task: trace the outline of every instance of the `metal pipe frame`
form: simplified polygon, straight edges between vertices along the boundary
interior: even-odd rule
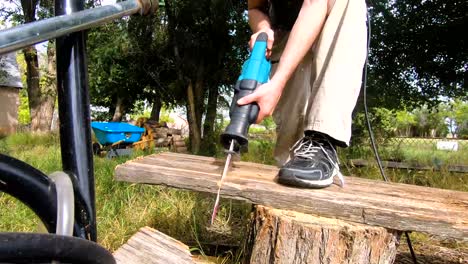
[[[156,1],[147,1],[129,0],[110,5],[85,10],[67,14],[64,11],[55,17],[17,26],[12,28],[0,31],[0,55],[14,51],[28,46],[71,33],[84,30],[115,19],[141,12],[148,5]],[[71,5],[78,1],[66,1]]]
[[[97,240],[95,204],[94,171],[91,140],[90,113],[86,53],[85,33],[81,31],[56,39],[57,77],[58,102],[60,126],[60,140],[63,171],[77,178],[75,189],[81,199],[75,199],[75,215],[80,217],[76,217],[81,230],[75,230],[79,236],[93,241]],[[75,1],[59,0],[55,2],[56,15],[64,15],[68,12],[72,14],[84,9],[84,0]]]
[[[90,113],[86,53],[86,36],[84,30],[98,25],[108,21],[137,13],[144,15],[155,13],[158,7],[158,0],[136,0],[121,2],[116,4],[92,9],[84,10],[84,0],[55,0],[55,7],[56,17],[35,22],[0,31],[0,55],[13,51],[47,40],[56,38],[57,77],[58,102],[60,126],[60,140],[63,171],[70,175],[73,183],[75,195],[75,213],[74,236],[94,241],[97,240],[94,181],[94,171],[91,140]],[[49,232],[55,233],[57,210],[55,184],[44,174],[25,163],[0,154],[0,191],[5,191],[29,206],[41,219],[45,224]]]

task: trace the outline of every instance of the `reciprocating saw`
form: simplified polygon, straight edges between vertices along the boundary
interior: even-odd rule
[[[237,104],[237,100],[254,92],[258,86],[268,81],[270,73],[271,65],[270,61],[266,57],[268,35],[265,33],[260,33],[257,37],[251,52],[249,59],[244,62],[241,74],[236,82],[234,94],[230,109],[230,123],[221,135],[221,143],[227,151],[227,156],[223,172],[218,187],[218,192],[211,220],[213,224],[216,215],[222,183],[227,173],[231,160],[233,154],[239,151],[243,147],[248,145],[248,132],[250,125],[255,123],[259,112],[259,107],[257,103],[253,103],[241,106]]]
[[[266,53],[268,37],[266,33],[261,33],[258,36],[254,44],[250,57],[243,65],[241,74],[236,84],[234,96],[230,108],[230,123],[221,135],[221,142],[226,150],[231,148],[229,147],[233,144],[236,151],[241,147],[248,145],[248,137],[247,139],[248,130],[251,124],[255,123],[259,112],[259,106],[255,103],[241,106],[237,104],[237,100],[254,92],[256,88],[262,84],[267,82],[269,78],[271,66],[270,62],[266,57]]]

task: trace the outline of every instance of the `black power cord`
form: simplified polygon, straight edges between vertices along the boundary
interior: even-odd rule
[[[378,153],[377,147],[376,145],[374,136],[370,122],[367,105],[367,73],[369,52],[370,48],[371,29],[371,25],[370,18],[368,10],[366,13],[367,17],[367,46],[366,59],[363,74],[362,86],[363,90],[363,99],[365,115],[368,130],[372,148],[381,174],[385,182],[390,182],[384,171],[380,157]],[[418,264],[415,253],[413,249],[410,237],[408,231],[404,232],[406,239],[411,255],[414,264]]]

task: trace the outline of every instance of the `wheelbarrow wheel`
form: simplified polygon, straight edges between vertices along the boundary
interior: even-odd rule
[[[94,154],[99,156],[101,154],[102,150],[100,144],[96,142],[95,141],[92,145],[93,152]]]

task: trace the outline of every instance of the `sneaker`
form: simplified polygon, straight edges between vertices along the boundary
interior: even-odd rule
[[[304,137],[295,143],[295,144],[292,148],[292,157],[280,170],[278,176],[278,183],[300,187],[313,188],[323,188],[332,184],[335,176],[339,178],[341,187],[344,187],[344,179],[339,169],[339,164],[336,150],[334,145],[329,141],[327,137],[322,134],[314,133],[306,134]]]

